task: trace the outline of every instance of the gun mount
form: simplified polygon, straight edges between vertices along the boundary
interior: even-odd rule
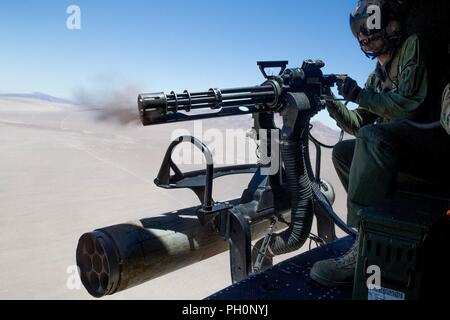
[[[320,146],[316,140],[312,140],[317,148],[318,154],[315,174],[312,168],[309,155],[310,119],[325,107],[325,100],[330,98],[330,90],[343,75],[324,75],[321,70],[325,64],[321,61],[306,60],[300,68],[287,69],[287,61],[257,62],[265,81],[262,85],[230,89],[212,89],[202,92],[140,94],[138,98],[138,106],[141,120],[144,126],[229,116],[252,114],[257,136],[270,158],[281,160],[270,164],[263,163],[215,168],[212,155],[207,146],[193,137],[186,136],[176,139],[169,147],[155,183],[159,187],[167,189],[187,188],[192,190],[200,200],[202,206],[184,209],[177,213],[97,230],[83,235],[80,239],[77,250],[77,263],[83,284],[93,296],[100,297],[121,291],[224,251],[227,243],[230,253],[231,277],[233,282],[237,282],[272,265],[273,256],[294,251],[301,248],[310,235],[314,215],[318,225],[318,238],[323,245],[336,239],[335,224],[353,237],[357,235],[333,211],[334,192],[332,186],[320,178]],[[240,199],[228,202],[216,202],[212,197],[213,182],[215,178],[227,175],[250,173],[254,175]],[[182,172],[172,160],[173,150],[182,143],[191,143],[201,150],[207,162],[207,169],[191,172]],[[279,113],[283,119],[283,128],[277,128],[274,121],[274,113]],[[280,68],[278,75],[270,76],[265,71],[269,68]],[[180,213],[199,218],[195,221],[182,219]],[[200,114],[193,112],[208,109],[212,111]],[[252,250],[252,240],[259,240],[256,244]]]

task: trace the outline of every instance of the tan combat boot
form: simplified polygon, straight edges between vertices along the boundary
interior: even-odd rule
[[[310,272],[310,277],[315,281],[324,286],[347,286],[352,284],[354,280],[355,271],[358,254],[359,241],[356,240],[351,249],[344,255],[335,259],[330,259],[316,262],[313,266]]]

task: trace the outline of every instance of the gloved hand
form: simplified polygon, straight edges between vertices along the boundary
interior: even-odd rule
[[[358,103],[362,88],[360,88],[355,80],[349,77],[346,77],[345,80],[337,82],[338,90],[339,94],[345,98],[347,100],[353,102]]]

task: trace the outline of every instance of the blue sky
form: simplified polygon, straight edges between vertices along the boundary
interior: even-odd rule
[[[1,0],[0,5],[0,92],[42,92],[61,97],[71,98],[77,87],[100,83],[105,86],[132,83],[145,91],[200,90],[216,87],[233,87],[260,83],[262,79],[256,66],[256,60],[284,59],[289,60],[291,66],[300,65],[304,58],[320,58],[326,62],[325,73],[347,73],[363,84],[375,63],[366,58],[361,52],[349,29],[348,18],[357,0],[279,0],[275,1],[237,0],[218,1],[212,0],[184,1],[164,0],[139,1],[87,0],[58,1],[50,0]],[[71,3],[81,7],[81,30],[70,31],[66,28],[67,8]]]

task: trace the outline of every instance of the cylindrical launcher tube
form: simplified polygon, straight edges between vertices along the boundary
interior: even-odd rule
[[[176,213],[163,215],[134,222],[102,228],[85,234],[80,238],[77,249],[76,256],[82,282],[85,287],[91,295],[98,298],[116,293],[209,258],[228,250],[228,243],[209,225],[203,227],[192,213],[197,211],[198,207],[181,210]],[[264,236],[271,221],[267,220],[262,220],[252,225],[252,239],[258,239]],[[282,214],[289,220],[288,212]]]

